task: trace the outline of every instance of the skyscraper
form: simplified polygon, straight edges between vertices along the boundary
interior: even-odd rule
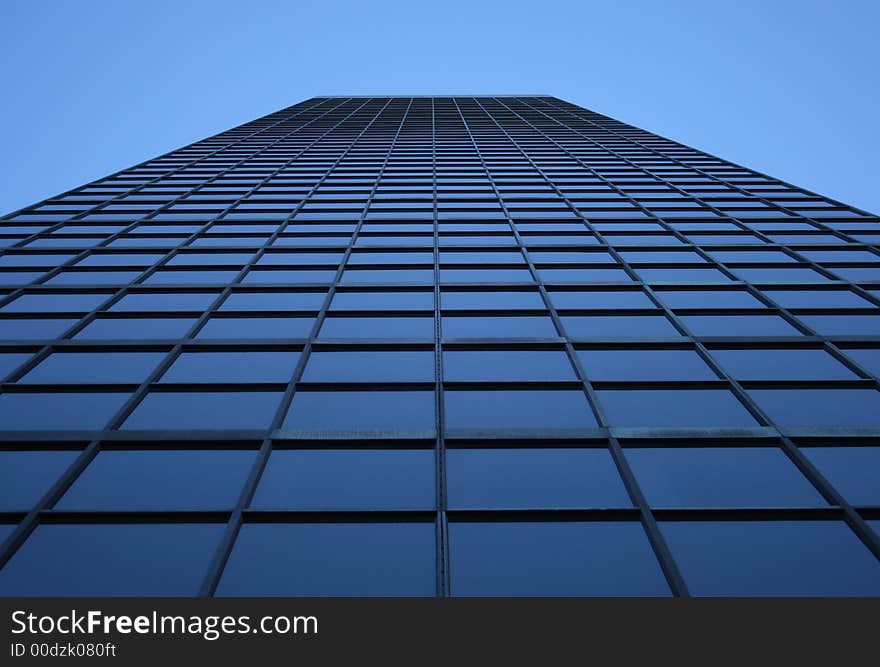
[[[880,583],[880,222],[877,217],[550,96],[498,97],[318,97],[7,215],[0,226],[0,595],[381,595],[452,596],[879,595]]]

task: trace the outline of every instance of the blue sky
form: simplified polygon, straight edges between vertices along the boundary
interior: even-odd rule
[[[571,2],[343,2],[154,0],[150,2],[5,0],[0,5],[0,79],[5,102],[0,107],[0,143],[4,150],[0,176],[0,214],[12,210],[312,96],[325,94],[546,93],[562,98],[865,209],[880,213],[880,191],[872,158],[880,152],[877,27],[880,22],[880,2],[754,1],[724,3],[683,1]]]

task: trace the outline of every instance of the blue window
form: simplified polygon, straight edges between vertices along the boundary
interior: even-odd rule
[[[379,382],[434,381],[434,351],[424,351],[318,351],[312,352],[305,369],[302,380],[306,382]]]
[[[257,508],[280,509],[427,509],[435,506],[435,470],[433,450],[276,450],[272,454],[262,476],[251,506]]]
[[[766,306],[752,295],[744,290],[673,290],[663,291],[657,290],[656,294],[668,307],[675,309],[698,309],[703,308],[710,309],[745,308],[762,308]]]
[[[93,321],[77,334],[74,338],[91,340],[128,339],[175,339],[184,337],[196,322],[195,318],[132,318],[128,319],[100,318]]]
[[[508,268],[504,269],[490,268],[441,268],[440,273],[440,282],[445,283],[531,283],[535,281],[527,268]],[[432,282],[433,276],[427,271],[423,282]]]
[[[410,522],[406,523],[341,523],[247,524],[242,527],[217,589],[217,596],[358,596],[434,596],[436,590],[435,557],[435,526],[431,523]]]
[[[329,432],[387,432],[435,431],[434,405],[434,393],[430,391],[362,391],[306,392],[300,391],[295,394],[282,428],[310,431]]]
[[[576,338],[677,338],[681,336],[666,317],[658,315],[632,316],[619,315],[603,316],[598,315],[582,316],[572,316],[562,316],[563,323],[569,337]]]
[[[4,312],[19,313],[65,312],[89,312],[107,300],[112,295],[104,293],[87,294],[73,293],[51,293],[47,294],[24,294],[1,308]]]
[[[452,350],[444,352],[443,357],[444,378],[449,381],[543,381],[576,380],[577,378],[565,352],[561,350]]]
[[[715,427],[756,426],[756,421],[730,391],[710,389],[683,390],[603,390],[597,392],[610,426],[631,427],[655,426],[660,427],[674,426],[687,427]]]
[[[538,291],[504,291],[444,291],[441,295],[441,304],[444,309],[453,310],[475,310],[479,311],[488,310],[519,309],[525,310],[529,309],[544,310],[545,305]]]
[[[0,285],[9,286],[13,286],[26,285],[41,277],[44,273],[40,272],[26,272],[0,271]],[[2,247],[2,239],[0,239],[0,247]]]
[[[796,336],[801,335],[797,329],[780,317],[773,315],[683,315],[680,320],[697,336]]]
[[[540,391],[530,390],[464,391],[449,390],[445,392],[446,425],[448,429],[473,430],[489,429],[510,430],[562,431],[595,428],[596,421],[583,393],[577,390],[550,390]]]
[[[101,430],[128,398],[129,393],[109,393],[9,393],[0,395],[0,425],[7,430]]]
[[[231,283],[237,276],[240,270],[161,270],[152,274],[144,281],[144,285],[189,285],[202,284],[217,285]]]
[[[434,279],[433,268],[419,269],[414,268],[406,269],[393,268],[373,269],[352,268],[346,269],[340,281],[343,285],[389,284],[393,283],[408,284],[432,284]]]
[[[834,389],[751,389],[747,391],[758,405],[776,423],[783,426],[819,427],[824,426],[880,426],[880,392],[869,389]]]
[[[325,339],[337,338],[342,339],[434,339],[434,318],[429,316],[391,317],[330,317],[325,318],[318,337]]]
[[[871,374],[880,377],[880,347],[876,348],[854,349],[845,349],[844,354],[855,361]]]
[[[226,524],[176,524],[79,524],[67,525],[51,524],[39,525],[0,572],[0,596],[91,596],[109,597],[114,596],[196,596]]]
[[[189,252],[182,252],[173,257],[167,262],[167,266],[199,266],[222,265],[233,265],[237,267],[242,266],[248,262],[252,256],[252,252],[238,253],[231,252],[219,253]]]
[[[842,521],[681,521],[676,522],[661,522],[661,530],[692,594],[701,596],[880,596],[880,563]]]
[[[490,508],[497,509],[627,507],[631,504],[609,452],[604,449],[551,448],[533,449],[449,449],[446,454],[447,488],[450,508]]]
[[[138,277],[142,273],[138,270],[136,271],[64,271],[49,279],[45,284],[50,285],[63,285],[67,286],[96,285],[126,285]]]
[[[577,352],[581,364],[588,378],[594,381],[661,380],[717,380],[717,376],[694,350],[667,349],[646,350],[642,349],[590,349]]]
[[[111,306],[110,311],[169,311],[194,312],[206,310],[217,298],[220,293],[212,292],[162,292],[160,293],[136,293],[128,294]]]
[[[331,310],[423,310],[432,311],[434,307],[434,292],[420,291],[386,292],[355,292],[337,291],[334,296],[330,306]]]
[[[650,505],[662,507],[795,507],[825,505],[825,501],[780,449],[769,447],[657,447],[626,449],[626,457]]]
[[[115,253],[94,253],[76,263],[76,266],[151,266],[160,260],[164,255],[156,253],[113,252]]]
[[[784,308],[875,308],[871,303],[849,290],[776,290],[764,289],[763,292],[772,300]]]
[[[162,377],[162,382],[194,383],[206,383],[263,382],[286,383],[291,379],[300,355],[297,351],[232,351],[228,352],[186,352],[181,354]]]
[[[95,353],[71,352],[52,354],[23,377],[20,381],[26,383],[56,383],[60,384],[71,383],[105,383],[109,384],[120,383],[141,384],[166,355],[162,352],[133,352],[127,353],[101,352]]]
[[[204,339],[299,339],[308,338],[314,323],[314,318],[308,317],[237,317],[231,318],[210,318],[197,334],[197,338]]]
[[[655,308],[655,304],[642,291],[617,291],[596,290],[592,291],[550,291],[549,295],[554,307],[558,309],[622,309]]]
[[[69,466],[78,455],[78,451],[0,451],[0,511],[23,511],[30,510]]]
[[[554,338],[558,335],[552,320],[546,316],[466,316],[444,315],[442,319],[442,326],[443,336],[447,338]]]
[[[729,282],[731,279],[718,269],[707,267],[689,267],[683,268],[663,267],[661,268],[637,268],[636,271],[642,280],[648,282]]]
[[[880,336],[880,315],[798,315],[798,318],[820,335],[831,336],[860,335],[865,336]]]
[[[301,269],[283,270],[256,269],[251,271],[242,279],[241,284],[248,285],[279,285],[302,284],[325,284],[332,283],[336,275],[336,270],[305,270]]]
[[[127,430],[202,429],[263,429],[268,428],[277,409],[282,394],[276,392],[155,392],[148,394],[125,421],[122,428]]]
[[[853,379],[857,376],[823,350],[813,349],[712,349],[711,354],[734,378],[746,380],[841,379]]]
[[[0,356],[0,379],[4,378],[9,375],[12,371],[21,366],[25,361],[29,359],[32,355],[28,353],[2,353]]]
[[[513,522],[507,523],[451,522],[449,527],[451,591],[454,596],[669,596],[669,590],[640,523],[610,521],[606,522]]]
[[[392,266],[401,266],[419,264],[434,264],[434,257],[432,252],[356,252],[351,255],[348,265],[369,265]],[[522,261],[521,255],[519,260]]]
[[[232,293],[225,299],[220,308],[221,311],[316,311],[320,309],[326,297],[326,292],[286,292],[248,292]]]
[[[805,447],[801,450],[844,497],[852,505],[880,505],[880,447],[852,447],[836,446],[834,447]]]
[[[55,506],[62,510],[172,510],[227,509],[235,506],[256,455],[256,452],[227,450],[209,451],[156,450],[152,451],[101,451]]]

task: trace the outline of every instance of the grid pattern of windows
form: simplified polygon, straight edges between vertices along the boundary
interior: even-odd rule
[[[878,595],[880,586],[880,218],[552,97],[496,97],[348,97],[311,99],[3,217],[0,227],[0,595]]]

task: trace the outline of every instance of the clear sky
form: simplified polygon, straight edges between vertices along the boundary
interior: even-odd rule
[[[148,3],[123,0],[0,0],[0,77],[3,101],[0,105],[0,213],[4,213],[315,95],[373,94],[528,93],[551,94],[845,202],[880,213],[876,160],[880,147],[880,53],[877,36],[880,0],[739,0],[734,3],[705,1],[467,1],[423,2],[263,0],[152,0]]]

